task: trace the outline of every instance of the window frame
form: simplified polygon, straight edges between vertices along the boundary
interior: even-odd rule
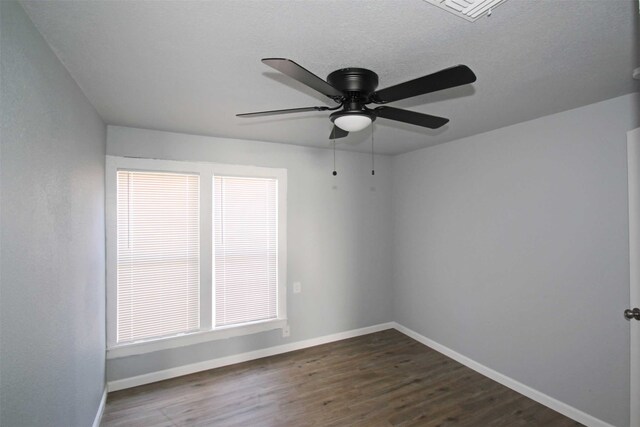
[[[125,157],[107,155],[105,172],[106,266],[106,307],[107,359],[122,357],[205,342],[277,329],[285,329],[287,325],[287,310],[286,303],[287,247],[286,231],[287,219],[287,169],[203,162],[183,161]],[[117,175],[117,170],[122,170],[198,174],[200,178],[200,327],[198,331],[119,344],[117,341]],[[278,228],[277,237],[278,251],[277,318],[236,325],[214,328],[214,291],[215,281],[213,227],[213,179],[215,175],[228,176],[277,179],[278,205]]]

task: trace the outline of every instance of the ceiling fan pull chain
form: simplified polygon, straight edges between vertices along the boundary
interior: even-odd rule
[[[372,176],[375,175],[374,160],[374,126],[372,123],[371,128],[371,153],[372,167],[371,174]]]
[[[337,176],[336,165],[336,152],[335,154],[336,148],[336,143],[334,138],[333,141],[333,173],[332,171],[333,176]]]

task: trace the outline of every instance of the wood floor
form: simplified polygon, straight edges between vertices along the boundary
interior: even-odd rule
[[[581,425],[485,377],[394,330],[388,330],[373,334],[194,374],[108,394],[102,426],[398,426],[560,426]]]

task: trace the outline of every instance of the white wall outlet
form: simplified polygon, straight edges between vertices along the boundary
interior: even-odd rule
[[[283,338],[289,337],[290,335],[290,328],[288,324],[284,326],[282,330],[282,334]]]
[[[293,293],[296,294],[301,293],[302,291],[301,282],[294,282],[293,285]]]

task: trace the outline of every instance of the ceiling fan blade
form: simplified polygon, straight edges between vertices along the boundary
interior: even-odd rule
[[[449,122],[449,119],[411,111],[385,106],[378,107],[373,110],[377,116],[388,119],[407,123],[428,128],[435,129],[442,127]]]
[[[349,132],[346,131],[342,129],[335,125],[334,125],[330,135],[329,139],[337,139],[342,138],[348,136]]]
[[[253,117],[275,115],[293,113],[330,110],[330,107],[321,106],[316,107],[309,107],[289,109],[274,110],[248,113],[236,114],[237,117]]]
[[[404,99],[449,88],[471,83],[476,81],[476,76],[470,68],[464,65],[459,65],[436,72],[432,74],[383,89],[376,92],[371,96],[374,103],[385,103]]]
[[[332,99],[336,100],[343,97],[343,93],[319,77],[312,73],[293,61],[285,58],[266,58],[261,61],[267,65],[298,81],[327,96]]]

